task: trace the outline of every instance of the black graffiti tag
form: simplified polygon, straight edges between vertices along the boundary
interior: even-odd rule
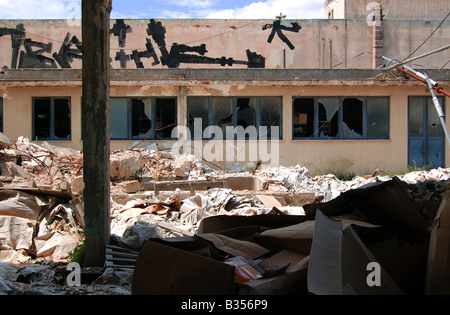
[[[120,47],[125,47],[126,43],[126,34],[132,32],[132,28],[128,25],[125,24],[123,19],[117,19],[115,24],[114,24],[112,30],[111,28],[110,33],[115,34],[113,35],[118,36],[119,44]]]
[[[74,59],[82,59],[82,44],[76,36],[70,37],[70,33],[67,33],[58,53],[53,53],[53,57],[58,63],[62,68],[71,68],[71,64]]]
[[[292,21],[291,26],[286,26],[281,23],[281,18],[275,20],[273,24],[267,24],[262,27],[263,30],[272,29],[271,33],[267,41],[269,43],[271,43],[276,33],[280,39],[287,44],[290,49],[294,51],[295,47],[284,34],[282,31],[284,30],[298,33],[301,28],[302,28],[297,22],[293,22]]]

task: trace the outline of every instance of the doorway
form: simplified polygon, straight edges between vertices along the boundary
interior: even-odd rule
[[[419,168],[423,168],[430,169],[445,166],[445,137],[441,122],[431,97],[409,97],[408,102],[409,129],[408,134],[408,165]],[[439,102],[443,110],[445,109],[444,98],[438,97]]]

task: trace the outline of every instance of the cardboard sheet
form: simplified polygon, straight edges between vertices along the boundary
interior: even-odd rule
[[[49,202],[48,198],[42,197],[37,195],[33,195],[28,193],[17,190],[0,190],[0,215],[7,215],[20,217],[30,219],[36,221],[41,211],[47,206]]]
[[[33,243],[33,239],[34,225],[32,221],[25,218],[9,216],[4,216],[0,215],[0,252],[4,249],[12,249],[16,250],[23,249],[30,249]]]
[[[320,204],[309,204],[304,206],[305,212],[313,216],[319,208],[327,217],[337,216],[350,213],[355,211],[366,218],[368,222],[377,225],[389,226],[408,230],[416,235],[421,234],[424,238],[428,238],[429,234],[429,225],[421,213],[420,210],[410,197],[399,179],[394,177],[391,181],[375,183],[345,192],[336,198],[328,202]]]
[[[215,247],[221,250],[234,256],[240,256],[245,259],[250,260],[255,259],[265,254],[269,253],[269,250],[255,243],[251,242],[234,239],[220,234],[208,233],[210,234],[202,234],[198,236],[203,238],[213,243]]]
[[[146,240],[136,262],[132,283],[132,295],[230,295],[235,293],[234,272],[234,267],[212,259],[206,258],[200,255],[155,242]]]
[[[278,275],[255,280],[238,285],[240,295],[296,295],[307,294],[307,280],[306,282],[309,259],[309,255],[304,255],[294,252],[286,250],[283,250],[269,258],[263,259],[262,263],[267,266],[276,266],[281,267],[289,265],[286,271]]]
[[[311,293],[318,295],[342,295],[342,275],[341,271],[342,253],[342,226],[341,222],[326,218],[321,211],[317,211],[316,220],[316,224],[312,247],[310,255],[310,263],[308,271],[308,288]]]
[[[57,258],[65,258],[69,252],[70,252],[79,244],[79,239],[76,235],[72,234],[64,234],[56,231],[45,234],[39,236],[34,238],[34,242],[36,250],[36,256],[39,257],[51,256]]]
[[[342,231],[342,222],[330,219],[318,209],[316,217],[316,225],[310,259],[310,263],[308,271],[308,289],[312,294],[323,295],[366,295],[379,294],[383,295],[404,294],[403,292],[360,239],[351,226]],[[379,271],[380,285],[369,285],[367,279],[372,269],[368,270],[369,263],[376,263],[379,267]]]
[[[435,218],[430,239],[430,245],[428,255],[425,289],[425,294],[430,295],[450,295],[450,212],[450,199],[449,190],[447,190],[443,197],[443,198]]]

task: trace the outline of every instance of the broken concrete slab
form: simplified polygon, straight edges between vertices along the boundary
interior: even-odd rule
[[[131,178],[135,175],[142,170],[142,154],[145,154],[145,152],[141,150],[121,150],[112,152],[110,158],[110,175],[111,179],[116,180],[126,180]]]
[[[0,132],[0,146],[5,149],[6,148],[10,146],[12,144],[9,138],[2,132]]]
[[[21,177],[25,178],[29,176],[29,174],[25,169],[13,162],[7,161],[3,162],[1,168],[1,172],[2,176],[11,177]]]

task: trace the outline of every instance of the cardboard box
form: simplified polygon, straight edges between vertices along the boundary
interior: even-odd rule
[[[131,286],[133,295],[229,295],[235,293],[234,272],[234,267],[223,263],[218,260],[205,257],[202,253],[210,251],[212,257],[219,258],[215,255],[220,255],[209,245],[207,241],[201,239],[188,237],[170,241],[164,241],[160,239],[154,239],[145,241],[136,262]]]
[[[308,273],[309,289],[316,294],[400,294],[423,295],[424,291],[430,235],[429,225],[420,210],[407,193],[406,188],[397,177],[389,181],[370,184],[344,193],[327,203],[303,206],[307,214],[316,214],[316,223]],[[338,217],[351,216],[356,214],[368,222],[378,226],[374,228],[351,225],[346,227],[343,222],[332,220]],[[381,274],[381,287],[370,287],[367,283],[367,278],[371,272],[367,269],[370,262],[379,264]],[[320,228],[327,224],[331,225],[326,228]],[[444,252],[439,248],[439,254]]]
[[[319,210],[317,212],[315,229],[313,243],[310,256],[310,265],[308,271],[308,289],[310,293],[318,295],[365,295],[380,294],[382,295],[405,294],[380,264],[379,266],[379,285],[372,285],[368,283],[368,278],[372,269],[367,270],[371,263],[379,263],[374,256],[363,243],[350,225],[343,230],[341,221],[328,218]]]
[[[299,123],[302,124],[306,124],[307,122],[307,114],[299,114],[298,117]]]
[[[240,220],[235,220],[233,225],[229,222],[225,224],[228,229],[220,233],[203,233],[193,237],[161,239],[153,239],[145,242],[136,262],[132,283],[132,294],[137,295],[147,294],[166,295],[176,294],[191,295],[228,295],[232,294],[245,295],[262,294],[266,295],[295,294],[307,294],[306,278],[309,259],[309,249],[301,252],[281,248],[281,244],[289,244],[285,234],[278,244],[275,240],[277,233],[273,230],[270,236],[272,247],[262,246],[258,241],[264,240],[264,235],[260,235],[260,226],[252,225],[240,225],[248,220],[261,223],[269,223],[271,218],[281,218],[286,217],[284,223],[278,219],[276,225],[284,226],[292,224],[293,220],[297,222],[301,219],[288,216],[264,215],[269,218],[250,218],[240,217]],[[266,268],[260,277],[255,280],[244,282],[237,281],[235,266],[225,263],[226,258],[241,257],[248,260],[255,260],[261,268]]]

